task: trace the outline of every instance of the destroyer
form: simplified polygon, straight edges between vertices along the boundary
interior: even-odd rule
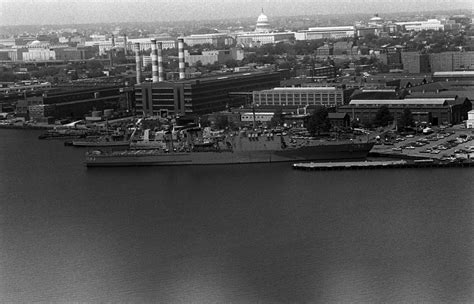
[[[112,151],[106,152],[98,150],[87,152],[85,164],[89,167],[120,166],[182,165],[236,164],[251,163],[286,162],[318,160],[337,160],[364,159],[375,143],[361,140],[363,139],[337,140],[315,139],[307,137],[298,137],[280,134],[261,134],[241,132],[237,134],[222,135],[206,142],[194,142],[189,139],[178,142],[168,141],[166,149]]]

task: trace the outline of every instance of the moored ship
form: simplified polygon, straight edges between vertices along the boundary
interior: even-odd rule
[[[257,134],[241,134],[227,135],[209,142],[198,142],[190,144],[189,142],[174,143],[170,141],[168,149],[138,150],[110,151],[106,152],[97,150],[86,153],[86,167],[127,166],[156,166],[189,165],[232,164],[255,163],[288,162],[299,161],[332,160],[364,159],[375,143],[365,141],[361,139],[349,140],[337,140],[315,139],[307,137],[297,137],[279,134],[267,134],[262,136]]]

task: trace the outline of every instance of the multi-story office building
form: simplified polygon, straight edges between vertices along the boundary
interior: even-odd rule
[[[240,49],[233,48],[228,50],[219,50],[203,51],[199,53],[189,53],[189,51],[185,50],[185,60],[190,66],[194,65],[198,62],[200,62],[204,65],[217,63],[222,64],[231,59],[236,60],[242,60],[244,57],[244,51]]]
[[[290,88],[280,87],[275,89],[256,91],[253,92],[253,100],[256,105],[267,106],[289,107],[318,106],[335,107],[344,104],[344,93],[342,88],[332,87],[302,87]]]
[[[221,48],[225,46],[230,45],[233,43],[233,39],[226,34],[224,33],[215,33],[211,34],[205,34],[193,35],[181,37],[184,41],[184,43],[190,46],[200,45],[207,44],[211,45],[217,48]]]
[[[467,52],[450,52],[434,53],[430,54],[430,64],[432,72],[449,71],[453,71],[461,69],[474,69],[474,51],[469,51]]]
[[[401,59],[404,72],[415,74],[420,73],[431,73],[430,63],[430,59],[429,54],[422,54],[418,52],[401,52]]]
[[[253,72],[249,73],[242,73],[226,74],[221,76],[207,77],[192,79],[184,79],[172,82],[145,82],[135,86],[136,106],[137,112],[149,116],[155,116],[205,114],[223,110],[229,107],[239,106],[248,101],[244,100],[235,100],[228,94],[232,92],[250,92],[256,90],[272,88],[278,86],[280,82],[280,73],[276,72]]]

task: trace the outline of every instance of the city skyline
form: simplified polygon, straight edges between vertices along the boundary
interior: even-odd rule
[[[377,13],[415,12],[441,10],[474,10],[473,3],[463,0],[452,1],[432,0],[404,0],[392,3],[376,0],[344,0],[340,1],[318,0],[313,1],[305,0],[258,0],[254,1],[246,0],[173,0],[161,0],[150,3],[144,0],[89,0],[85,1],[73,0],[0,0],[0,26],[17,25],[77,24],[94,23],[137,22],[177,21],[182,20],[203,20],[257,17],[262,8],[267,16],[286,16],[326,14]]]

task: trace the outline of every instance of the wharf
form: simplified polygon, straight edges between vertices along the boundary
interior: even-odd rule
[[[307,163],[297,163],[293,164],[293,169],[300,170],[316,171],[335,170],[350,170],[373,169],[403,168],[439,168],[462,167],[474,167],[474,162],[469,161],[461,162],[442,162],[429,159],[424,159],[420,160],[411,160],[413,161],[405,160],[381,161],[370,161],[348,162],[333,162],[317,163],[313,162]]]

